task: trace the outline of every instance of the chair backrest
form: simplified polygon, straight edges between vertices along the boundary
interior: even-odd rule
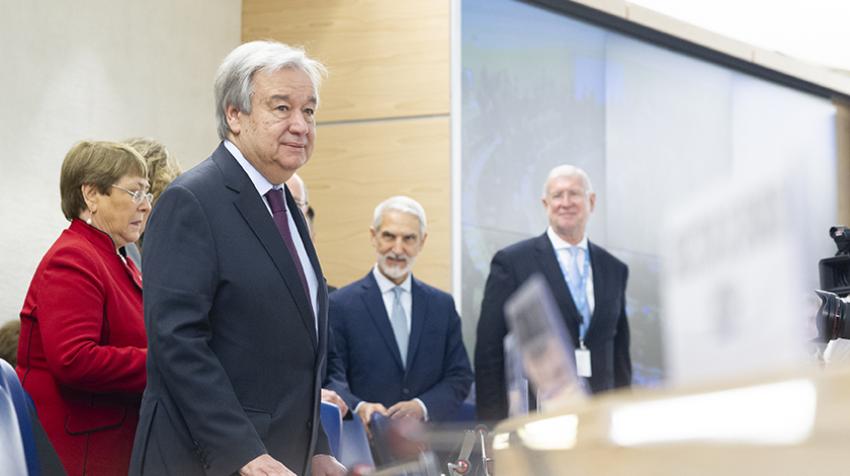
[[[396,443],[393,439],[391,419],[377,412],[372,414],[370,425],[375,453],[378,460],[378,464],[383,466],[398,462],[393,450],[393,448]]]
[[[18,420],[11,396],[7,389],[0,382],[0,468],[2,468],[4,474],[26,475],[30,474],[27,468],[26,456],[24,451],[24,447],[19,428]]]
[[[22,443],[29,476],[40,476],[41,472],[39,463],[38,452],[35,440],[29,411],[30,403],[29,397],[22,387],[15,371],[6,361],[0,359],[0,388],[6,390],[15,413],[20,437]]]
[[[455,422],[460,422],[467,423],[476,421],[476,409],[475,404],[469,401],[464,401],[458,408],[453,417],[448,421]]]
[[[339,458],[340,454],[341,431],[342,425],[342,418],[340,410],[338,406],[332,403],[322,401],[321,404],[320,414],[321,422],[326,433],[333,456]]]
[[[375,466],[370,447],[368,437],[360,419],[356,414],[351,420],[344,420],[342,424],[342,434],[339,461],[348,468],[354,468],[360,465]]]

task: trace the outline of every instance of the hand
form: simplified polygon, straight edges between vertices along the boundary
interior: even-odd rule
[[[388,409],[388,416],[393,419],[404,418],[414,418],[420,421],[424,419],[424,412],[421,404],[414,400],[409,400],[407,401],[402,401],[395,404]]]
[[[333,456],[318,454],[312,457],[312,476],[345,476],[347,473],[347,468],[338,462]]]
[[[372,437],[369,425],[372,415],[376,412],[386,416],[388,415],[387,410],[381,403],[373,403],[363,402],[357,407],[356,412],[366,430],[368,437]]]
[[[297,476],[280,462],[276,460],[267,454],[263,454],[251,461],[240,469],[239,476]]]
[[[338,406],[343,417],[347,414],[349,410],[346,404],[342,398],[334,391],[329,389],[321,388],[321,400],[327,402],[332,403]]]

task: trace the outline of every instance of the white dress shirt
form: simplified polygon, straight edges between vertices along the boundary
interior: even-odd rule
[[[307,281],[314,317],[315,328],[318,336],[318,309],[317,305],[318,291],[318,280],[295,223],[293,217],[288,208],[288,203],[284,199],[284,204],[290,232],[293,241]],[[242,154],[234,144],[229,141],[225,140],[224,145],[247,174],[260,196],[270,215],[274,215],[265,197],[266,193],[273,188],[282,189],[284,184],[275,185],[269,182]]]

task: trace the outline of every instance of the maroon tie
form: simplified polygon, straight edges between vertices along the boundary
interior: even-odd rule
[[[265,195],[272,211],[273,219],[284,242],[291,256],[296,269],[307,297],[308,306],[312,313],[312,301],[304,271],[297,252],[296,248],[292,239],[288,222],[284,200],[283,190],[272,188]]]

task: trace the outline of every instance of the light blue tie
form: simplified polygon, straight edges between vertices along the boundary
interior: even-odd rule
[[[587,298],[587,271],[583,274],[579,271],[578,260],[579,253],[584,253],[584,249],[574,246],[567,249],[569,256],[569,260],[567,266],[566,279],[574,302],[579,313],[582,317],[582,321],[580,324],[580,339],[583,339],[590,321],[591,315]],[[589,266],[583,268],[587,270]]]
[[[408,346],[409,334],[407,321],[404,309],[401,303],[401,294],[404,290],[399,285],[393,288],[394,297],[390,319],[394,334],[399,350],[403,366],[406,366],[406,359]]]

